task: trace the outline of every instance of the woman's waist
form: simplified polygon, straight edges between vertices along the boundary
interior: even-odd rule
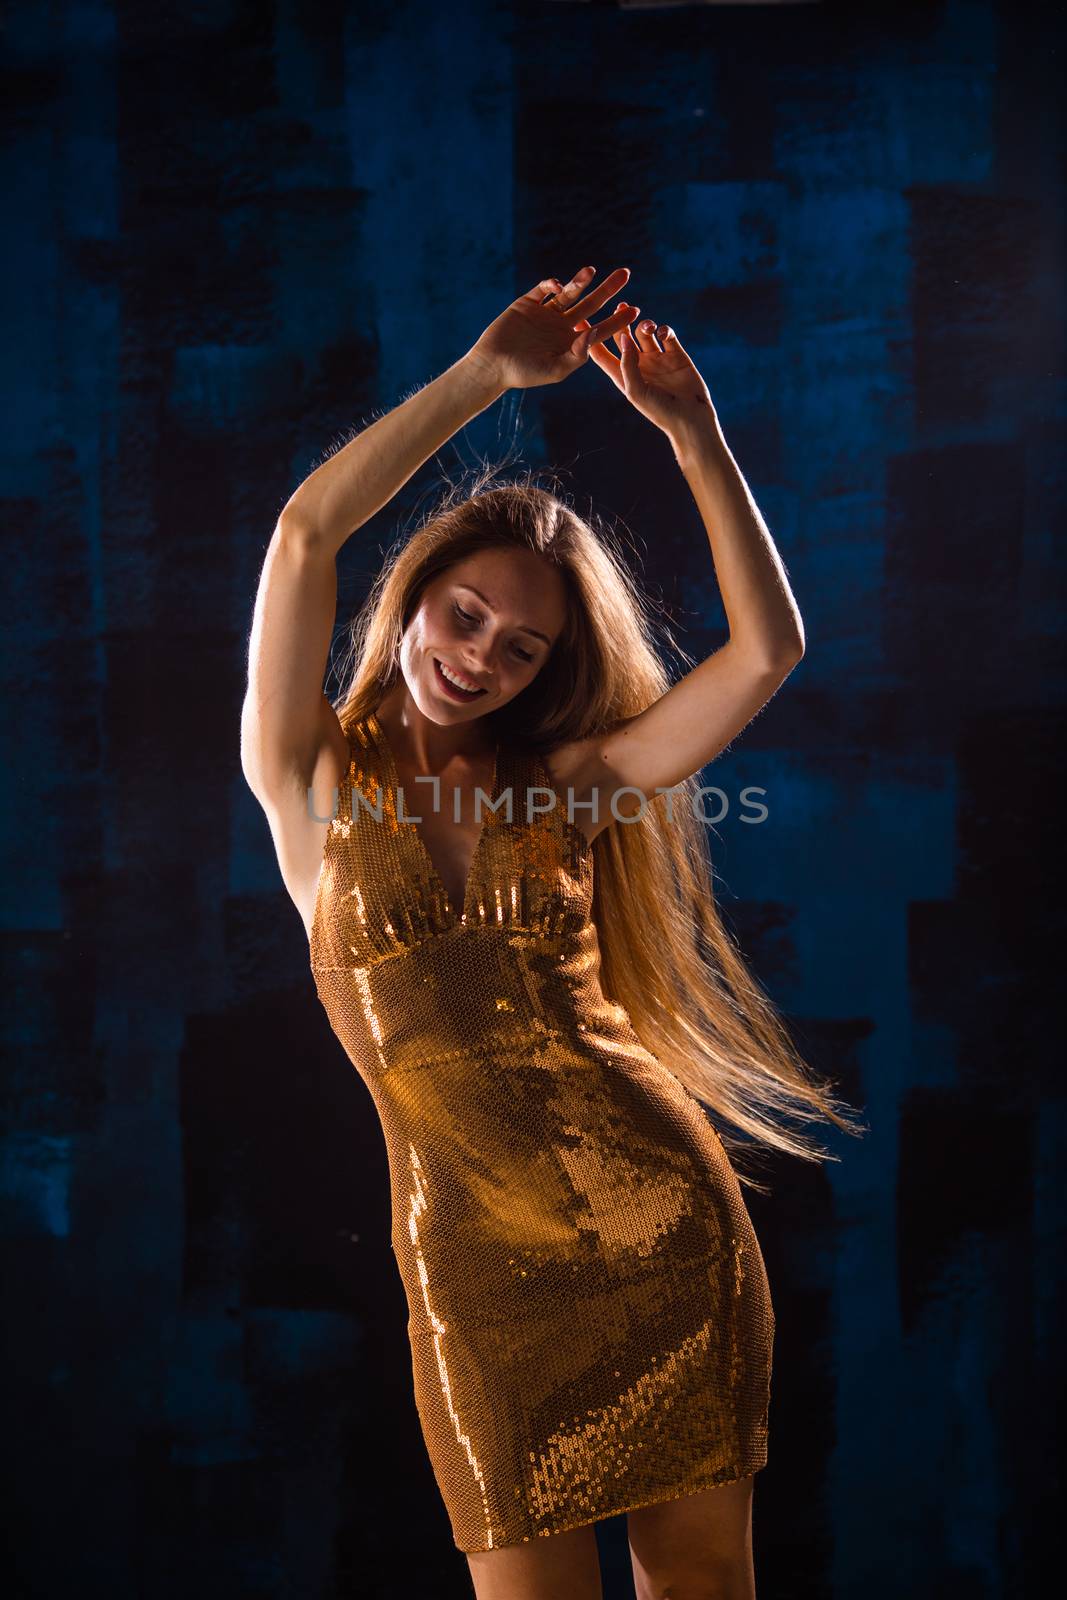
[[[371,1044],[381,1072],[464,1057],[550,1054],[554,1044],[568,1057],[612,1059],[641,1068],[658,1064],[642,1045],[624,1008],[607,999],[600,986],[597,964],[572,959],[573,951],[542,940],[527,949],[469,940],[460,952],[439,942],[370,968],[315,974],[319,994],[337,1033],[349,1047],[360,1042],[353,1034]]]

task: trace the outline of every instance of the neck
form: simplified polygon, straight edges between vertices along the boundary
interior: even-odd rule
[[[388,690],[376,709],[376,714],[398,761],[421,774],[440,774],[456,761],[475,766],[495,758],[496,742],[483,716],[448,725],[435,722],[420,710],[404,682]]]

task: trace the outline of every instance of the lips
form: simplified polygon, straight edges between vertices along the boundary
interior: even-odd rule
[[[461,701],[472,701],[487,692],[484,688],[479,688],[473,691],[467,691],[450,681],[441,670],[441,662],[434,657],[434,668],[436,680],[444,692],[454,699]]]

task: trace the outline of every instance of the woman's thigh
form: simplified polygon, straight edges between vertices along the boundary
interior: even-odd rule
[[[658,1505],[640,1508],[627,1513],[627,1527],[638,1600],[656,1600],[670,1585],[671,1593],[700,1600],[713,1595],[724,1600],[753,1600],[755,1593],[752,1554],[752,1503],[754,1475]]]
[[[570,1600],[602,1600],[601,1572],[594,1525],[589,1525],[553,1535],[533,1538],[526,1544],[467,1554],[476,1600],[558,1600],[565,1595]]]

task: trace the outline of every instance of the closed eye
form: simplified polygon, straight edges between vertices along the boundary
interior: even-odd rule
[[[476,625],[480,622],[477,617],[467,613],[457,602],[453,601],[453,608],[460,620],[466,625]],[[533,660],[533,655],[525,652],[513,640],[512,647],[519,658],[527,663]]]

